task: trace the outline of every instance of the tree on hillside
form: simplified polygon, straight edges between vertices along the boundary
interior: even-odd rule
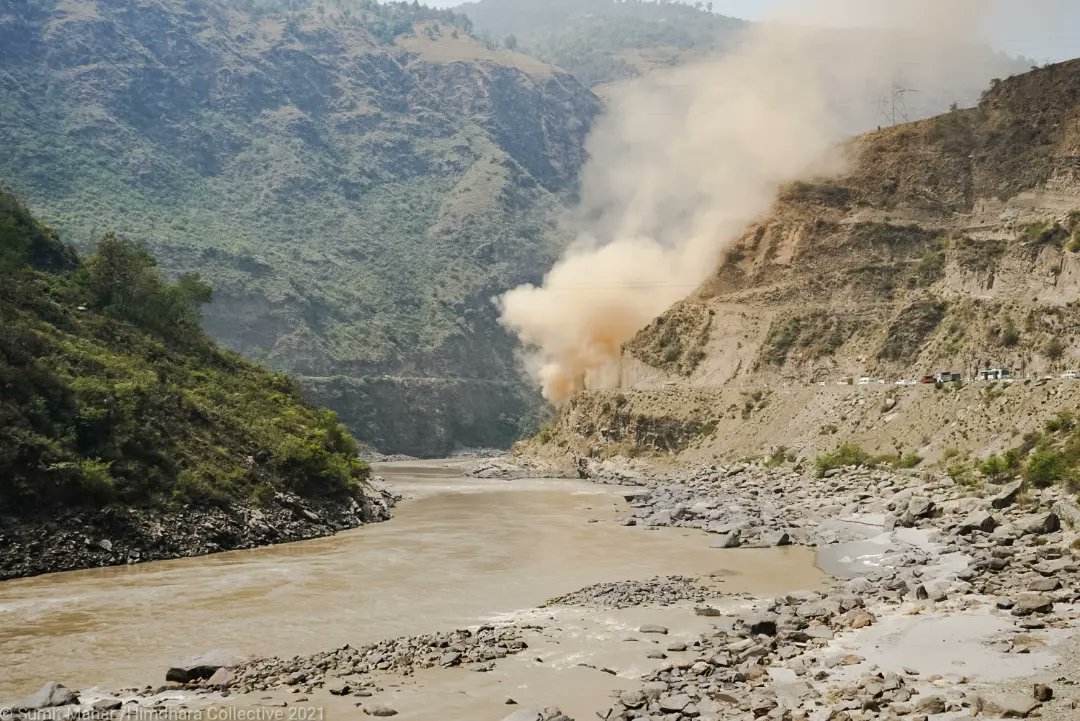
[[[110,233],[103,238],[89,264],[89,277],[96,304],[106,314],[135,323],[168,339],[183,340],[201,338],[202,306],[212,300],[212,288],[195,273],[184,273],[173,285],[162,279],[155,260],[145,248],[133,242]]]

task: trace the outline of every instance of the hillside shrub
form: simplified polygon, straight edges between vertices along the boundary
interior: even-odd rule
[[[980,464],[978,468],[979,472],[991,482],[998,484],[1003,483],[1015,477],[1018,469],[1014,466],[1015,453],[1012,460],[1005,458],[996,454],[992,454]]]
[[[1064,453],[1052,450],[1039,450],[1030,456],[1024,468],[1023,476],[1026,482],[1037,488],[1047,488],[1060,481],[1064,480],[1069,469]]]
[[[818,476],[823,477],[828,471],[840,468],[854,466],[864,466],[872,464],[872,456],[855,443],[846,443],[841,445],[833,452],[819,455],[815,460],[815,468]]]

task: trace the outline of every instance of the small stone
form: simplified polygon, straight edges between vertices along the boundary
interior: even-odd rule
[[[1049,702],[1054,696],[1054,692],[1052,688],[1046,685],[1038,683],[1034,685],[1034,690],[1033,695],[1035,699],[1041,703]]]
[[[646,701],[646,697],[644,692],[640,690],[628,690],[620,693],[619,700],[626,708],[633,709],[638,709],[645,705]]]
[[[656,634],[665,635],[669,633],[669,629],[663,626],[652,624],[645,624],[639,627],[639,633],[646,634]]]
[[[740,547],[741,542],[739,533],[737,531],[720,535],[710,544],[710,548],[719,549],[728,549]]]
[[[364,709],[364,713],[371,716],[382,717],[388,717],[397,715],[397,711],[385,705],[377,705],[370,708]]]
[[[658,703],[661,710],[667,713],[671,713],[682,712],[686,707],[690,705],[691,701],[690,697],[684,694],[676,694],[678,695],[666,696],[660,698]]]
[[[349,682],[339,679],[332,679],[327,681],[324,687],[330,695],[342,696],[348,694],[350,690]]]
[[[946,705],[944,699],[939,696],[929,696],[920,698],[916,703],[914,709],[919,713],[923,713],[931,715],[944,713],[946,709]]]

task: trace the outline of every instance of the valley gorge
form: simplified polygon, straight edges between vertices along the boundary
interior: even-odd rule
[[[1074,721],[1080,709],[1080,62],[1049,46],[1080,13],[1061,3],[816,0],[737,20],[724,4],[641,0],[478,0],[454,7],[376,0],[0,0],[0,655],[0,721],[332,721],[373,717],[420,721],[943,721],[1019,718]],[[1016,51],[1025,31],[1048,53],[1036,62]]]

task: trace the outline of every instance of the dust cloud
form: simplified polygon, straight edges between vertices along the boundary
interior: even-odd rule
[[[771,205],[781,184],[804,177],[834,174],[843,170],[834,150],[838,139],[888,122],[899,113],[912,119],[945,110],[953,102],[969,105],[1009,61],[979,42],[991,9],[983,0],[808,0],[780,8],[775,17],[748,30],[735,50],[719,58],[673,69],[617,88],[610,94],[607,112],[594,127],[588,145],[590,159],[582,177],[582,199],[571,220],[578,237],[539,287],[525,285],[498,298],[502,324],[516,334],[527,353],[527,365],[549,400],[560,404],[586,385],[609,388],[617,379],[620,346],[678,299],[688,296],[715,268],[726,246]]]

